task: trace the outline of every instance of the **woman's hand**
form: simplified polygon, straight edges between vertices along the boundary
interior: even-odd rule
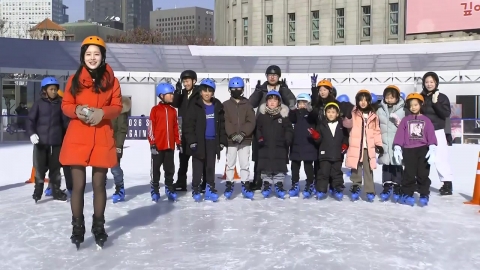
[[[91,115],[88,118],[88,123],[92,126],[94,126],[100,123],[104,116],[104,113],[102,109],[96,108],[90,108],[92,111]]]
[[[85,108],[88,109],[88,106],[86,105],[78,105],[76,108],[75,113],[78,118],[82,121],[86,123],[87,123],[87,116],[85,112],[83,111]]]

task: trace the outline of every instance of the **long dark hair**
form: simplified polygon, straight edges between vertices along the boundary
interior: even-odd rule
[[[105,61],[106,55],[106,48],[99,46],[100,51],[102,56],[102,61],[100,65],[97,69],[93,70],[88,69],[85,64],[85,58],[84,60],[85,53],[89,46],[97,46],[95,45],[88,45],[88,44],[81,47],[80,58],[80,65],[75,74],[72,80],[71,86],[70,90],[73,96],[77,95],[81,90],[80,75],[84,67],[89,73],[94,81],[94,93],[106,92],[111,86],[111,77],[110,79],[111,74],[108,72],[106,72],[106,65]]]

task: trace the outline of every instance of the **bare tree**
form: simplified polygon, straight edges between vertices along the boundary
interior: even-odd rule
[[[27,22],[12,22],[8,21],[0,20],[0,36],[4,37],[17,38],[21,38],[25,39],[30,38],[29,30],[31,29],[31,25]]]
[[[107,42],[116,43],[141,44],[148,44],[171,45],[214,45],[214,39],[204,34],[190,34],[187,32],[172,33],[170,32],[162,32],[158,30],[148,30],[140,28],[135,28],[137,29],[127,31],[119,35],[111,36],[107,36]]]

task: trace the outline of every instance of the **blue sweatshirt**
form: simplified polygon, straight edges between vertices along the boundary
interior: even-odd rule
[[[208,105],[205,104],[204,106],[205,108],[206,120],[205,139],[208,140],[214,140],[215,138],[215,125],[214,108],[214,104]]]

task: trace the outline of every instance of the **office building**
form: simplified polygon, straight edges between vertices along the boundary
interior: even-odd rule
[[[257,46],[274,45],[278,46],[341,45],[386,44],[422,42],[456,41],[478,39],[478,35],[473,32],[469,32],[453,30],[445,31],[437,27],[443,23],[425,24],[425,18],[435,21],[456,16],[463,16],[463,8],[459,6],[461,12],[450,13],[450,8],[444,8],[445,14],[438,14],[431,12],[427,5],[434,0],[416,1],[409,1],[408,7],[405,0],[373,0],[365,1],[329,0],[301,0],[291,1],[285,0],[265,1],[243,0],[215,0],[215,29],[216,45],[239,46]],[[408,31],[406,26],[409,22],[412,28],[427,27],[418,32]],[[477,32],[479,27],[477,18]]]
[[[168,10],[158,9],[150,13],[150,30],[158,30],[166,35],[173,36],[192,36],[212,38],[214,37],[214,14],[213,10],[197,7],[186,7],[188,8],[166,9]]]
[[[29,30],[47,18],[56,23],[59,24],[63,23],[64,17],[63,0],[1,0],[0,3],[1,6],[0,11],[0,19],[3,23],[3,26],[0,30],[0,36],[15,38],[30,38]]]
[[[149,29],[150,23],[150,18],[149,20],[150,13],[153,9],[153,0],[85,0],[85,20],[92,22],[102,22],[106,21],[106,18],[113,17],[119,17],[121,22],[124,24],[124,30],[131,30],[140,27],[140,28]]]

